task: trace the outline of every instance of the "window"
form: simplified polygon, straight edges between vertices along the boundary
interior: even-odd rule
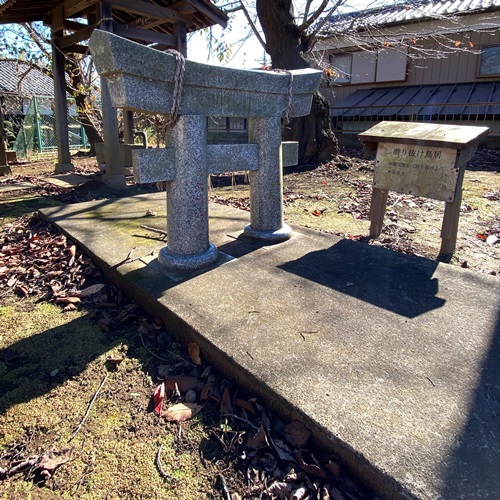
[[[377,54],[374,52],[360,51],[352,54],[352,74],[351,83],[355,84],[364,83],[370,83],[375,81],[377,62]]]
[[[378,82],[401,81],[406,81],[406,76],[407,54],[405,48],[385,48],[378,51],[376,81]]]
[[[209,116],[207,119],[207,126],[208,130],[229,131],[247,131],[247,118],[233,117]]]
[[[407,59],[407,54],[406,49],[387,47],[378,51],[361,51],[345,54],[333,54],[329,56],[329,61],[334,74],[334,82],[340,84],[345,84],[349,83],[354,84],[382,82],[397,81],[406,81]]]
[[[479,72],[479,76],[485,76],[500,75],[500,46],[489,46],[487,47],[483,47],[482,49]]]
[[[352,54],[339,54],[337,55],[330,55],[329,58],[330,64],[335,74],[335,83],[350,83],[351,79]]]

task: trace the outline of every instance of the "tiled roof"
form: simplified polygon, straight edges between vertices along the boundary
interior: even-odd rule
[[[365,10],[359,10],[345,14],[333,16],[324,26],[321,33],[325,35],[332,31],[339,33],[348,30],[362,30],[375,27],[386,27],[438,19],[445,16],[472,14],[487,11],[500,10],[500,0],[412,0],[410,1],[403,1],[398,4],[390,3],[386,6]]]
[[[478,82],[476,83],[466,83],[405,86],[358,90],[332,106],[331,112],[332,116],[346,120],[355,120],[370,117],[411,116],[423,118],[452,116],[456,119],[463,115],[481,115],[494,113],[500,101],[500,82]]]
[[[33,66],[26,62],[15,60],[0,60],[0,94],[17,94],[26,96],[37,95],[52,96],[54,93],[54,86],[52,78]]]

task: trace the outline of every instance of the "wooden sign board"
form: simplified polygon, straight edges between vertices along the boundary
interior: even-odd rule
[[[393,191],[440,200],[446,202],[441,234],[442,242],[439,256],[449,259],[455,250],[462,194],[462,187],[465,165],[475,152],[480,138],[488,133],[488,127],[466,126],[408,122],[393,122],[387,121],[378,124],[358,136],[364,144],[366,152],[376,152],[372,199],[370,209],[370,238],[377,238],[381,233],[389,191]]]
[[[400,193],[426,197],[447,202],[453,202],[455,195],[459,170],[456,166],[457,150],[429,145],[410,145],[388,142],[380,142],[378,145],[374,173],[374,187],[383,190],[392,190]]]

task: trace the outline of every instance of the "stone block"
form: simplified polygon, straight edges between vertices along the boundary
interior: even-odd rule
[[[290,73],[284,72],[233,69],[186,61],[179,113],[184,115],[195,114],[249,117],[281,116],[288,109]],[[155,50],[106,32],[95,30],[92,35],[89,44],[99,75],[107,77],[113,106],[141,112],[169,113],[172,107],[173,91],[173,80],[177,62],[173,55]],[[293,76],[292,92],[293,96],[293,105],[289,116],[301,116],[309,114],[313,93],[319,89],[322,72],[312,69],[290,71]]]

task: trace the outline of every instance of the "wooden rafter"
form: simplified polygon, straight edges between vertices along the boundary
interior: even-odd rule
[[[179,13],[172,9],[166,7],[162,7],[152,3],[148,3],[142,0],[112,0],[112,5],[114,9],[120,10],[141,16],[152,17],[158,19],[162,19],[166,22],[172,23],[179,22],[190,22],[190,18]]]
[[[145,29],[136,28],[114,23],[113,28],[113,32],[118,35],[130,39],[135,39],[150,43],[164,44],[168,46],[175,47],[176,39],[174,36],[152,31]]]

